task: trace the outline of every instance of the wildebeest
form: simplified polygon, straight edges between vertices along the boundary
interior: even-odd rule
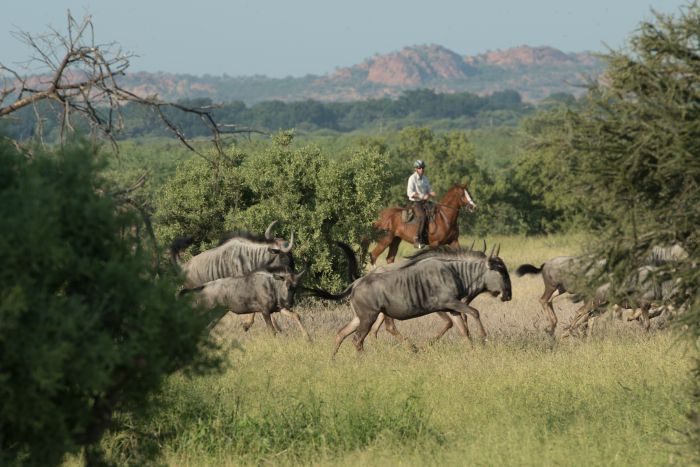
[[[297,323],[305,337],[310,341],[310,337],[303,325],[299,316],[293,310],[295,290],[304,271],[295,274],[287,267],[263,268],[237,276],[222,278],[207,282],[199,287],[183,289],[180,294],[195,294],[195,304],[207,309],[212,309],[218,306],[224,307],[225,311],[214,318],[209,327],[213,327],[228,311],[238,314],[248,314],[258,312],[262,314],[269,329],[276,335],[277,331],[272,323],[271,313],[279,312],[294,319]]]
[[[580,276],[591,270],[591,261],[585,260],[581,258],[572,256],[559,256],[546,261],[538,268],[530,264],[523,264],[516,269],[516,275],[521,276],[528,274],[537,274],[541,273],[545,285],[545,289],[539,301],[545,316],[549,320],[549,325],[545,330],[548,334],[553,335],[557,324],[557,318],[552,303],[554,292],[558,292],[560,295],[567,292],[572,293],[578,289],[576,281],[580,280]]]
[[[184,285],[188,288],[197,287],[207,282],[221,278],[244,274],[264,266],[275,267],[286,267],[295,268],[291,251],[294,244],[294,233],[288,242],[280,238],[273,238],[272,229],[276,220],[267,227],[264,238],[245,232],[239,232],[231,233],[221,240],[217,247],[207,250],[195,256],[184,264],[180,266],[186,277]],[[187,244],[178,238],[171,246],[171,258],[174,263],[179,265],[179,251]]]
[[[587,275],[597,274],[606,264],[606,259],[594,260],[589,257],[559,256],[546,261],[538,268],[530,264],[523,264],[516,269],[516,275],[521,276],[528,274],[542,274],[545,289],[539,301],[546,317],[549,321],[549,326],[545,329],[549,334],[553,334],[557,324],[557,318],[552,303],[554,292],[565,293],[578,293],[583,281]],[[687,252],[679,245],[674,245],[670,247],[653,246],[644,261],[650,266],[658,266],[687,257]],[[575,320],[582,321],[584,311],[598,308],[607,302],[607,289],[610,285],[603,285],[598,288],[591,297],[584,300],[584,304],[578,311]],[[643,323],[648,327],[648,322]]]
[[[273,228],[278,221],[273,221],[268,226],[263,237],[246,232],[238,232],[230,233],[222,239],[217,247],[205,251],[195,256],[181,266],[178,253],[192,241],[190,237],[182,237],[174,240],[170,248],[172,262],[180,267],[185,275],[184,287],[189,288],[197,287],[214,280],[244,274],[262,267],[287,267],[294,272],[294,261],[291,251],[294,245],[294,234],[292,233],[289,242],[283,239],[274,237]],[[246,331],[252,326],[254,319],[254,314],[250,314],[251,318],[242,326]],[[273,326],[277,327],[274,321]]]
[[[658,266],[641,266],[628,276],[618,288],[616,295],[621,298],[620,305],[626,308],[638,308],[641,321],[645,330],[649,330],[650,324],[650,318],[649,311],[653,303],[665,302],[674,292],[674,280]],[[611,293],[611,283],[606,283],[597,288],[593,297],[586,299],[583,306],[578,310],[565,335],[575,332],[579,327],[585,327],[593,314],[598,313],[608,304]]]
[[[455,315],[445,312],[435,312],[443,321],[443,328],[433,337],[429,341],[433,343],[440,339],[455,324],[459,333],[463,336],[471,339],[467,322],[467,315],[463,313]],[[380,327],[384,324],[387,331],[395,337],[403,341],[408,340],[402,336],[396,327],[393,318],[387,318],[382,312],[370,330],[377,338]],[[377,267],[370,272],[372,273],[379,273],[394,269],[401,266],[395,263],[392,263]],[[473,251],[475,255],[480,255],[485,258],[486,246],[485,240],[483,246],[483,252],[474,251],[474,241],[468,251]],[[416,259],[420,260],[430,256],[425,253],[414,255]],[[498,247],[495,255],[498,256],[501,247]]]
[[[324,297],[338,300],[350,296],[350,304],[355,316],[352,321],[338,331],[336,338],[335,354],[345,338],[356,331],[354,343],[358,352],[363,350],[363,341],[381,312],[389,318],[403,320],[418,317],[434,312],[467,313],[476,320],[480,336],[485,338],[486,334],[477,310],[467,304],[484,291],[496,296],[500,294],[503,301],[511,300],[511,283],[505,263],[496,255],[487,256],[467,250],[447,250],[439,249],[420,253],[389,270],[379,273],[370,273],[356,280],[339,294]]]

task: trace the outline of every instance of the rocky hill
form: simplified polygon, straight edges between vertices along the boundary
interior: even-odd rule
[[[471,92],[482,95],[508,89],[517,90],[527,101],[537,101],[553,93],[566,92],[578,95],[583,92],[583,86],[587,80],[596,79],[604,70],[604,62],[587,52],[568,54],[550,47],[521,46],[502,51],[492,51],[474,56],[464,56],[438,45],[422,45],[404,48],[400,51],[371,57],[354,66],[339,68],[334,72],[323,76],[308,75],[304,77],[276,79],[263,76],[242,77],[177,75],[157,73],[133,73],[124,78],[123,85],[141,95],[157,95],[172,100],[208,97],[217,103],[240,100],[249,104],[272,99],[287,101],[313,99],[324,101],[344,101],[397,96],[409,89],[430,88],[440,92]]]

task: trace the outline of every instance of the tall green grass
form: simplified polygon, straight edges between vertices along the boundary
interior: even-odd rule
[[[439,328],[441,321],[433,316],[399,323],[399,329],[420,347],[417,353],[384,333],[367,338],[365,355],[358,355],[350,342],[344,343],[335,359],[330,358],[335,331],[352,318],[348,304],[310,306],[297,308],[315,341],[307,343],[292,323],[276,318],[286,332],[274,339],[260,321],[246,334],[240,328],[241,317],[228,315],[214,331],[227,349],[228,367],[222,374],[191,378],[174,375],[157,401],[159,408],[147,420],[120,420],[123,427],[104,442],[109,452],[121,465],[145,463],[147,458],[134,456],[135,452],[149,453],[149,445],[162,448],[155,462],[171,465],[466,465],[684,465],[678,430],[684,430],[692,402],[691,355],[682,339],[673,329],[657,329],[646,335],[638,325],[605,319],[584,339],[551,339],[538,329],[540,277],[513,278],[513,301],[504,303],[489,297],[476,299],[490,338],[485,344],[472,345],[452,331],[433,346],[426,342]],[[526,239],[502,237],[487,240],[501,243],[501,255],[512,270],[523,261],[535,264],[555,255],[578,253],[586,240],[573,237]],[[554,304],[563,323],[577,307],[564,298]]]
[[[121,463],[128,463],[124,448],[146,437],[164,447],[162,461],[170,465],[305,464],[381,465],[388,462],[401,464],[552,465],[666,465],[676,460],[674,430],[682,427],[690,405],[689,359],[673,333],[663,330],[647,337],[638,332],[613,338],[600,336],[578,341],[549,343],[544,339],[516,336],[473,347],[458,339],[450,339],[416,353],[384,337],[370,343],[366,355],[358,357],[352,347],[343,348],[335,360],[330,359],[330,335],[319,336],[313,345],[296,336],[268,337],[262,332],[243,341],[243,351],[231,350],[228,371],[221,375],[189,379],[183,376],[173,377],[159,402],[163,407],[153,418],[109,439],[106,444]]]

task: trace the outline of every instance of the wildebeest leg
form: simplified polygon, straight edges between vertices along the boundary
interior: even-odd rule
[[[396,238],[392,232],[388,232],[387,234],[378,241],[375,247],[370,254],[370,260],[372,265],[374,265],[376,261],[379,256],[392,242]]]
[[[480,319],[480,314],[478,310],[463,302],[458,300],[455,300],[447,305],[445,308],[457,313],[465,313],[469,315],[475,319],[477,323],[477,327],[479,335],[482,340],[486,340],[486,332]]]
[[[363,344],[364,340],[369,332],[372,325],[377,316],[366,315],[361,319],[355,335],[353,339],[353,342],[356,348],[357,352],[362,353],[364,350]]]
[[[385,317],[384,313],[380,313],[378,317],[372,326],[371,331],[374,335],[375,339],[378,337],[378,333],[384,321]]]
[[[398,330],[395,325],[395,321],[393,318],[386,316],[384,320],[385,328],[387,331],[402,342],[404,342],[411,346],[411,348],[414,352],[418,352],[418,348],[407,338],[401,334]],[[385,314],[381,313],[382,317]],[[379,318],[376,319],[379,320]]]
[[[568,337],[571,333],[576,332],[578,327],[586,323],[590,317],[592,309],[592,301],[585,301],[583,305],[578,309],[574,318],[566,331],[561,337]]]
[[[466,322],[466,313],[450,313],[450,317],[454,323],[457,327],[458,331],[462,336],[467,338],[471,343],[471,338]]]
[[[242,326],[245,332],[249,331],[249,330],[252,326],[255,320],[255,313],[250,313],[248,319],[242,323]],[[272,325],[277,332],[281,332],[281,330],[274,319],[274,318],[270,317]]]
[[[302,323],[302,322],[299,316],[295,311],[289,310],[283,307],[280,311],[282,315],[289,317],[296,321],[302,333],[309,342],[313,341],[312,340]]]
[[[453,321],[451,317],[445,312],[440,311],[436,314],[444,321],[444,325],[441,331],[436,335],[432,338],[429,339],[429,343],[432,344],[438,341],[453,325]]]
[[[649,303],[645,303],[640,307],[641,311],[641,318],[640,320],[645,331],[649,331],[650,327],[650,322],[649,311],[651,304]]]
[[[218,323],[228,312],[228,310],[221,311],[216,309],[214,310],[210,310],[208,313],[209,324],[206,327],[207,332],[214,328]]]
[[[401,238],[399,237],[394,237],[394,238],[389,246],[389,250],[387,254],[386,262],[387,264],[392,263],[393,263],[397,253],[398,249],[399,246],[401,242]]]
[[[352,320],[337,332],[335,339],[335,347],[332,356],[335,356],[340,346],[346,337],[356,331],[360,324],[360,320],[358,316],[354,316]]]
[[[539,300],[545,316],[549,321],[549,327],[544,330],[551,335],[553,335],[557,324],[557,318],[553,308],[552,301],[552,295],[557,289],[553,287],[545,284],[545,290],[543,294]]]
[[[253,324],[255,319],[255,313],[250,313],[248,317],[245,319],[247,320],[242,323],[242,326],[245,332],[249,331]]]
[[[277,332],[271,318],[271,315],[268,313],[262,313],[264,319],[266,324],[271,331],[273,335],[277,335]]]

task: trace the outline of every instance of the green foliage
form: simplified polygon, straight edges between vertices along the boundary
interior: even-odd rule
[[[231,148],[224,158],[211,151],[208,159],[196,157],[178,164],[174,177],[164,183],[154,200],[156,231],[159,237],[169,241],[179,235],[192,235],[196,243],[207,247],[215,244],[225,231],[225,216],[229,209],[239,209],[248,202],[243,187],[243,180],[238,170],[243,155]]]
[[[700,124],[700,90],[697,85],[700,76],[700,6],[694,1],[678,17],[657,15],[654,22],[644,22],[629,42],[630,51],[614,51],[607,57],[609,68],[605,84],[592,90],[579,108],[564,114],[558,132],[554,126],[546,133],[554,136],[539,155],[531,154],[533,173],[537,173],[536,163],[541,164],[541,173],[551,173],[556,164],[563,175],[548,201],[544,186],[539,196],[552,206],[558,204],[556,197],[568,189],[573,195],[562,199],[561,209],[565,210],[578,203],[582,218],[590,220],[600,241],[591,248],[596,256],[608,258],[606,274],[596,278],[596,285],[610,281],[612,285],[611,300],[619,301],[629,297],[624,287],[617,287],[635,274],[653,246],[680,243],[691,257],[664,270],[673,274],[675,289],[669,300],[679,307],[687,307],[685,321],[694,337],[700,335],[700,296],[697,291],[700,278],[697,263],[700,258],[700,163]],[[694,437],[694,446],[700,445],[700,440]],[[699,457],[696,449],[694,461]]]
[[[184,301],[175,300],[176,281],[167,276],[157,275],[153,265],[154,252],[134,235],[137,219],[104,194],[109,188],[97,174],[104,165],[96,159],[94,149],[78,144],[53,154],[37,154],[31,161],[2,144],[0,148],[0,216],[2,220],[0,281],[3,289],[0,305],[0,464],[57,465],[65,454],[87,447],[87,460],[98,463],[101,454],[94,446],[111,426],[113,412],[141,412],[148,397],[160,388],[165,376],[189,364],[208,365],[214,361],[198,353],[206,342],[201,331],[205,323]]]
[[[495,92],[487,97],[467,92],[451,93],[440,93],[427,89],[405,91],[398,99],[387,98],[363,100],[351,102],[323,102],[309,99],[301,101],[286,102],[280,99],[259,102],[249,107],[241,101],[231,101],[219,104],[212,114],[217,121],[234,124],[239,128],[252,128],[274,132],[291,128],[312,131],[322,129],[344,132],[393,128],[400,129],[409,126],[427,126],[433,124],[446,129],[460,129],[508,125],[513,127],[521,117],[532,113],[534,106],[523,102],[519,93],[511,90]],[[169,130],[163,126],[155,110],[136,104],[130,104],[123,107],[124,129],[116,137],[121,138],[160,137],[169,135]],[[166,107],[162,110],[171,123],[178,127],[188,138],[210,136],[210,128],[197,116]],[[17,120],[8,121],[6,130],[17,140],[31,138],[37,130],[38,124],[33,109],[21,109],[17,114]],[[42,109],[44,134],[51,140],[57,137],[61,125],[50,110],[52,104],[43,104]],[[207,97],[179,101],[180,105],[194,107],[211,107],[213,101]],[[77,117],[75,125],[85,125],[84,121]]]
[[[248,154],[236,153],[236,158],[212,162],[195,159],[178,168],[178,175],[164,186],[156,203],[160,234],[166,241],[183,234],[193,235],[203,249],[227,231],[241,230],[261,234],[271,221],[280,221],[275,234],[288,238],[295,234],[294,257],[310,268],[310,276],[325,286],[339,287],[345,264],[342,253],[333,243],[338,240],[358,245],[361,238],[371,232],[371,223],[384,203],[386,159],[370,148],[359,148],[342,158],[331,159],[314,146],[295,147],[292,133],[278,133],[270,143]]]

